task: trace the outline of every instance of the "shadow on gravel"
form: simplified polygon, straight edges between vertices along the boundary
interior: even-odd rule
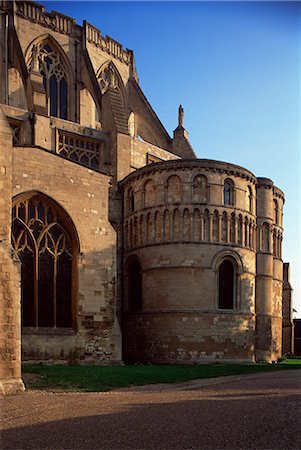
[[[102,409],[101,399],[97,408],[101,414],[52,421],[4,430],[1,434],[1,449],[69,449],[146,449],[150,448],[169,449],[205,448],[216,449],[273,449],[284,449],[301,448],[300,421],[300,411],[297,404],[301,400],[299,395],[287,395],[263,396],[245,399],[236,394],[236,399],[225,398],[225,395],[216,395],[209,399],[209,395],[204,399],[200,396],[194,400],[182,401],[176,397],[171,403],[122,404],[115,413],[106,414]],[[70,415],[80,413],[82,403],[90,400],[84,393],[78,396],[78,411],[70,411]],[[47,407],[47,394],[45,394],[45,407]],[[44,420],[42,415],[36,420]],[[118,396],[115,400],[118,409]]]

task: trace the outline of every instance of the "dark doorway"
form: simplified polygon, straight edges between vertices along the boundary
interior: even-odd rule
[[[224,260],[221,264],[219,268],[219,309],[233,309],[234,305],[234,268],[233,263],[229,260]]]

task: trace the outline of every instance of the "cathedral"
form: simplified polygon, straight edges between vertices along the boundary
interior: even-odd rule
[[[247,169],[227,162],[196,158],[184,125],[184,110],[179,106],[177,126],[170,137],[140,87],[133,53],[86,21],[80,27],[73,19],[31,1],[0,1],[0,32],[0,295],[1,329],[0,389],[5,393],[23,390],[20,368],[20,360],[92,364],[153,363],[274,362],[282,355],[282,297],[283,293],[282,228],[284,193],[268,178],[258,178]],[[293,325],[287,320],[285,335],[289,335]]]

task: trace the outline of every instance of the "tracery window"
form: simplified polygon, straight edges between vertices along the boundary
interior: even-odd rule
[[[224,197],[224,205],[234,205],[234,185],[232,180],[230,179],[226,179],[224,183],[224,187],[223,191]]]
[[[103,94],[106,92],[109,87],[117,91],[121,91],[121,83],[120,78],[118,74],[118,72],[113,62],[111,62],[99,73],[98,78],[98,80],[101,92]]]
[[[53,50],[49,43],[44,43],[40,48],[38,54],[39,71],[43,76],[43,82],[46,93],[47,99],[48,113],[52,116],[58,117],[63,119],[67,119],[68,113],[68,92],[67,75],[59,54]]]
[[[15,202],[12,212],[12,244],[21,261],[21,291],[22,313],[22,325],[26,327],[41,327],[64,328],[72,327],[72,299],[73,295],[72,288],[72,281],[76,276],[75,271],[76,245],[65,225],[66,218],[63,217],[63,213],[50,201],[44,196],[37,194],[27,197],[23,197]]]

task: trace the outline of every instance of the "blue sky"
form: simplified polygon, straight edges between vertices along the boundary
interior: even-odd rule
[[[190,141],[198,157],[227,161],[246,167],[256,175],[271,178],[277,186],[285,192],[283,259],[291,263],[294,306],[298,311],[297,317],[301,317],[301,246],[300,242],[301,228],[300,200],[301,196],[300,124],[301,30],[301,2],[159,2],[101,2],[67,2],[43,2],[49,12],[53,9],[75,18],[81,26],[83,18],[100,29],[103,35],[107,34],[134,51],[137,69],[141,87],[166,129],[171,135],[177,124],[177,110],[179,103],[183,105],[185,113],[185,127],[189,133]]]

